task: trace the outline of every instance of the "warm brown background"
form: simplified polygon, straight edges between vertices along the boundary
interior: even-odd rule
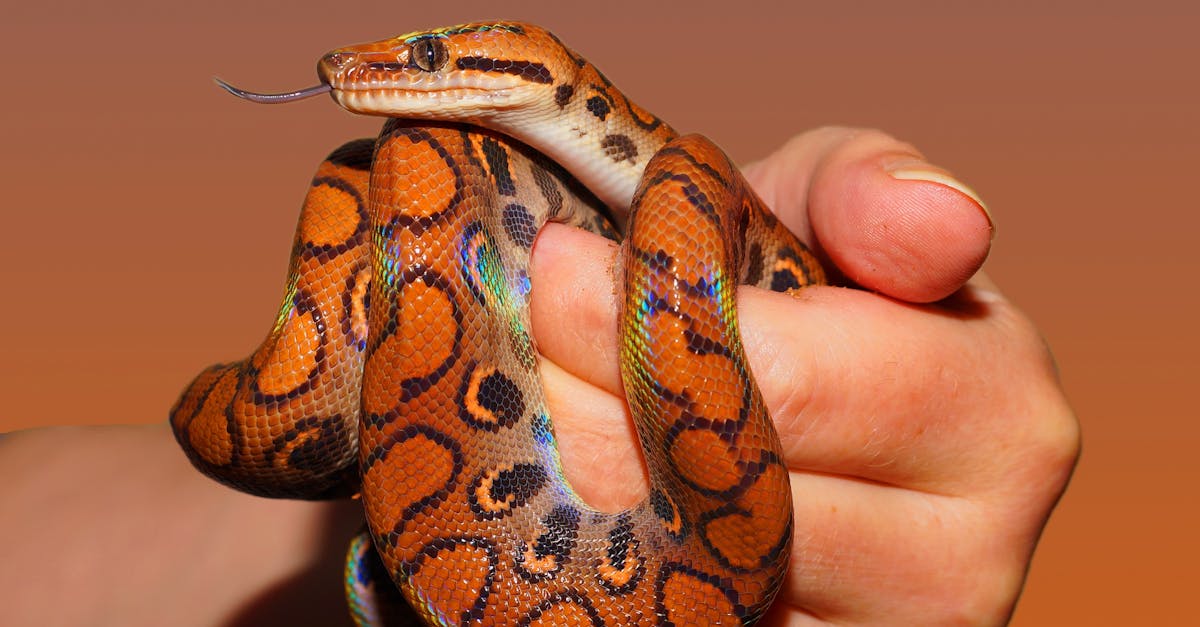
[[[3,2],[0,41],[3,61],[0,220],[0,431],[39,425],[162,421],[181,386],[205,363],[244,355],[266,331],[277,305],[296,213],[312,168],[325,151],[348,137],[373,134],[378,121],[351,118],[323,99],[277,108],[251,106],[224,95],[209,82],[214,73],[253,89],[270,90],[311,85],[315,58],[330,47],[419,28],[493,17],[529,19],[551,27],[640,101],[682,130],[703,130],[743,161],[762,155],[798,130],[827,122],[880,127],[915,143],[978,189],[994,210],[999,236],[987,270],[1037,320],[1054,349],[1085,432],[1085,455],[1072,485],[1045,534],[1015,625],[1183,624],[1193,619],[1200,527],[1196,362],[1198,340],[1196,168],[1200,165],[1200,9],[1152,1],[1133,9],[1103,0],[1031,3],[871,2],[816,3],[692,2],[686,11],[646,2],[438,2],[220,1],[174,6],[148,0]]]

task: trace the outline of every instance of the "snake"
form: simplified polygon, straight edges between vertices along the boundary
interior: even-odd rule
[[[344,581],[352,617],[358,625],[749,625],[761,618],[784,583],[793,534],[792,494],[782,447],[743,350],[734,296],[740,284],[790,293],[826,280],[818,258],[770,212],[722,150],[702,135],[684,135],[627,98],[598,69],[544,28],[521,22],[490,21],[417,32],[334,50],[319,59],[318,86],[281,94],[256,93],[220,83],[233,94],[257,102],[289,102],[326,93],[347,112],[387,117],[378,137],[351,141],[335,149],[318,167],[301,208],[281,307],[266,339],[247,359],[207,367],[186,387],[168,418],[179,445],[199,471],[239,490],[266,497],[309,499],[357,497],[366,523],[348,550]],[[625,398],[642,447],[650,491],[637,504],[615,513],[590,507],[565,479],[539,370],[530,312],[530,257],[538,232],[547,221],[569,224],[622,242],[616,264],[620,375]]]

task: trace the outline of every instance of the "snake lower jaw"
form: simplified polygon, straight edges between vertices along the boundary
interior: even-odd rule
[[[433,91],[421,91],[403,88],[391,88],[375,86],[333,86],[332,95],[339,105],[352,113],[388,117],[437,120],[450,120],[485,124],[494,113],[526,106],[528,98],[520,98],[516,89],[500,90],[464,87]]]

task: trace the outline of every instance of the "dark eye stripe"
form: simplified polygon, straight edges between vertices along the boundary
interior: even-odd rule
[[[373,71],[399,71],[405,68],[403,64],[396,62],[373,62],[366,64],[367,69]]]
[[[519,76],[527,81],[544,84],[549,84],[553,82],[553,76],[546,66],[540,63],[528,61],[518,61],[485,57],[473,56],[469,57],[461,57],[456,61],[458,69],[511,74]]]

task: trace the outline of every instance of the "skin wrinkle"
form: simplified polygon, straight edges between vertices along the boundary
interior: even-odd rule
[[[825,556],[827,569],[817,568],[832,591],[839,573],[846,573],[847,577],[870,580],[876,586],[890,587],[909,578],[903,570],[913,570],[912,576],[919,575],[930,555],[925,546],[894,542],[893,534],[908,535],[915,528],[925,529],[919,537],[935,539],[947,537],[946,519],[938,512],[956,509],[933,505],[946,498],[919,493],[892,490],[888,487],[868,482],[838,483],[839,477],[806,474],[795,478],[794,485],[797,499],[803,496],[814,502],[824,502],[826,493],[844,493],[836,505],[825,511],[824,516],[851,515],[846,521],[864,522],[878,516],[887,516],[886,512],[906,512],[908,524],[880,526],[867,522],[871,529],[892,531],[884,534],[851,533],[849,537],[859,539],[850,546],[839,538],[846,525],[826,524],[819,520],[812,527],[832,530],[828,536],[811,538],[801,550]],[[885,607],[862,607],[868,599],[839,598],[817,597],[805,607],[840,624],[851,624],[888,611]],[[968,571],[946,572],[944,576],[958,581],[965,589],[977,584],[967,583],[980,578],[967,559]],[[888,546],[888,558],[881,563],[868,557],[879,554],[874,546]],[[886,502],[904,502],[904,506],[878,507],[881,499]],[[801,504],[798,516],[815,513],[804,509]],[[905,622],[899,615],[894,620]],[[832,551],[827,547],[842,547]]]
[[[768,317],[751,321],[745,328],[771,328],[775,337],[773,342],[762,342],[753,335],[746,340],[760,345],[751,349],[756,358],[752,366],[767,380],[788,380],[800,382],[786,390],[784,397],[767,397],[785,441],[796,442],[788,448],[790,458],[804,459],[808,437],[826,438],[830,429],[837,430],[837,425],[829,422],[837,415],[856,411],[852,399],[822,398],[819,391],[826,388],[817,381],[807,381],[808,375],[796,375],[796,369],[808,366],[811,372],[838,372],[835,364],[822,362],[820,354],[834,355],[861,340],[851,337],[839,337],[837,331],[841,324],[836,317],[827,318],[826,323],[806,326],[821,328],[814,339],[801,332],[793,341],[778,337],[782,325]],[[934,370],[923,385],[896,389],[877,389],[878,394],[899,396],[893,404],[908,405],[915,401],[921,404],[911,415],[914,419],[894,424],[878,424],[872,416],[860,416],[861,425],[856,436],[847,441],[859,449],[850,456],[860,460],[853,468],[837,468],[837,472],[887,484],[899,484],[909,481],[917,481],[916,489],[937,494],[946,493],[946,485],[925,485],[921,478],[925,471],[912,465],[928,442],[935,442],[950,435],[945,429],[956,424],[952,412],[958,398],[955,392],[962,383],[958,381],[946,381],[941,371]],[[765,367],[758,359],[761,346],[773,346],[778,350],[793,342],[801,346],[808,342],[826,343],[828,353],[814,352],[811,364],[800,361],[790,364],[792,370],[780,368],[778,361]],[[940,362],[941,356],[926,354],[929,348],[921,343],[895,347],[896,357],[888,367],[886,359],[878,362],[887,369],[903,369],[907,363]],[[852,370],[843,375],[851,380],[859,378],[876,381],[899,380],[884,373],[862,373]],[[743,311],[753,312],[759,309],[742,302]],[[821,290],[813,290],[812,299],[819,302]],[[895,303],[885,302],[878,306],[893,307]],[[809,390],[816,390],[818,396],[811,398]],[[928,420],[928,416],[944,416],[937,420]],[[805,421],[804,416],[811,415],[818,418]],[[824,311],[817,302],[814,311]],[[832,292],[834,296],[851,294]],[[814,466],[829,471],[828,467]]]

